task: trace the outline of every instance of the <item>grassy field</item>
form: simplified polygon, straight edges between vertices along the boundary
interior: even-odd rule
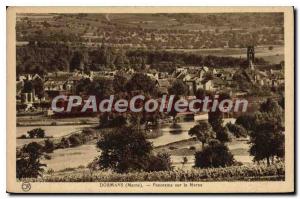
[[[91,143],[87,144],[72,148],[60,149],[55,150],[51,155],[50,153],[51,159],[49,160],[43,160],[42,162],[48,165],[46,170],[47,170],[51,168],[55,171],[63,170],[67,168],[77,168],[81,166],[86,167],[88,163],[90,163],[96,157],[100,155],[100,153],[96,147],[96,143]]]

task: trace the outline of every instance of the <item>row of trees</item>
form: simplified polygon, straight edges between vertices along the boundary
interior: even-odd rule
[[[113,80],[102,78],[96,79],[92,81],[88,79],[82,79],[77,83],[76,88],[76,94],[84,93],[88,95],[94,95],[99,99],[103,99],[113,94],[116,95],[126,95],[130,96],[135,92],[141,92],[149,96],[157,96],[158,92],[157,87],[155,81],[146,75],[142,73],[135,73],[130,79],[122,73],[119,73],[115,75]]]
[[[215,68],[226,67],[233,67],[247,65],[247,61],[244,59],[231,57],[205,56],[194,53],[179,52],[142,50],[128,50],[120,49],[104,46],[104,45],[96,49],[88,49],[84,47],[72,48],[61,45],[51,45],[47,46],[33,45],[23,46],[17,48],[17,74],[28,73],[32,73],[45,74],[46,72],[83,70],[88,71],[92,70],[97,71],[107,69],[120,69],[126,67],[132,68],[138,71],[144,70],[147,64],[161,71],[171,72],[178,65],[193,65],[200,66],[204,65]],[[254,60],[258,64],[266,64],[265,60],[261,58]],[[166,68],[166,63],[168,63],[168,67]]]
[[[265,102],[261,104],[259,111],[258,111],[253,114],[249,114],[243,115],[236,119],[236,123],[244,127],[247,131],[250,136],[250,143],[251,145],[250,150],[250,154],[254,157],[254,161],[261,162],[259,161],[265,160],[269,166],[272,160],[273,162],[275,158],[279,158],[284,159],[285,151],[284,116],[284,112],[282,108],[278,103],[278,102],[269,98]]]
[[[202,144],[202,151],[200,151],[195,154],[196,166],[203,167],[215,167],[229,165],[234,163],[233,157],[225,144],[226,142],[230,141],[230,131],[236,138],[250,136],[250,154],[254,157],[254,161],[258,162],[266,160],[268,166],[275,158],[284,159],[284,142],[285,138],[284,133],[284,121],[282,108],[278,103],[278,102],[269,98],[260,105],[259,111],[251,115],[248,114],[238,117],[235,124],[229,123],[224,126],[223,125],[222,115],[220,111],[210,112],[208,122],[202,121],[198,124],[189,130],[189,136],[195,136]],[[225,99],[230,96],[223,94],[219,97]],[[198,90],[198,98],[200,92]],[[215,162],[211,159],[215,158]]]

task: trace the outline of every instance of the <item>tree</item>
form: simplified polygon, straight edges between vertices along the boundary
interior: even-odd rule
[[[45,139],[44,150],[46,153],[52,153],[54,151],[55,147],[53,141],[52,141],[48,139],[46,141]]]
[[[32,142],[27,145],[23,146],[18,152],[17,150],[16,169],[16,176],[18,179],[25,178],[36,178],[39,176],[41,176],[43,171],[45,170],[42,168],[47,166],[46,164],[42,164],[40,163],[40,159],[43,153],[43,146],[35,142]]]
[[[266,159],[268,165],[270,165],[270,159],[274,160],[274,157],[283,158],[284,156],[284,139],[285,141],[284,131],[283,110],[277,102],[269,98],[264,102],[260,105],[260,111],[256,112],[252,117],[251,124],[250,142],[251,144],[250,150],[250,154],[254,156],[254,161],[258,161]]]
[[[231,141],[230,135],[227,127],[225,126],[226,127],[222,126],[218,126],[220,127],[216,128],[215,133],[216,131],[216,139],[217,139],[221,142],[223,143]]]
[[[88,89],[91,84],[91,80],[88,78],[83,78],[85,79],[80,79],[75,86],[75,90],[77,95],[80,95],[80,93],[85,92],[87,92]]]
[[[149,172],[158,171],[168,171],[172,170],[172,166],[170,155],[166,153],[160,153],[156,155],[152,155],[149,157],[147,169],[146,167],[145,171]]]
[[[267,100],[260,105],[260,111],[262,112],[275,113],[275,114],[283,112],[282,111],[282,109],[277,102],[270,98],[267,99]]]
[[[113,82],[113,86],[114,90],[116,93],[121,92],[125,92],[126,90],[126,84],[128,80],[124,75],[120,74],[116,74],[114,77]]]
[[[222,113],[218,108],[214,111],[212,111],[208,112],[208,121],[212,127],[213,131],[216,131],[223,126],[223,118]]]
[[[36,78],[36,79],[32,81],[32,84],[35,91],[35,93],[40,100],[44,95],[44,83],[40,78]]]
[[[247,137],[247,133],[246,129],[242,126],[237,124],[233,124],[230,122],[226,124],[226,126],[231,133],[236,137],[238,138],[243,137]]]
[[[106,128],[110,126],[110,116],[111,114],[107,112],[103,112],[105,113],[101,113],[99,116],[99,127],[104,128]]]
[[[28,134],[30,138],[44,138],[45,136],[45,131],[43,129],[39,128],[34,128],[36,129],[33,129],[27,132],[27,134]]]
[[[216,110],[210,110],[208,114],[208,121],[211,125],[214,131],[220,130],[222,128],[223,124],[223,114],[219,107],[216,107]],[[227,93],[220,93],[218,99],[215,100],[218,100],[220,102],[227,99],[230,99],[230,95]]]
[[[69,140],[64,137],[63,137],[60,142],[59,147],[62,148],[69,148],[70,146]]]
[[[199,88],[201,89],[197,89],[195,93],[196,98],[199,99],[203,100],[205,97],[210,97],[208,98],[212,100],[213,98],[213,93],[210,91],[206,90]]]
[[[188,87],[182,80],[178,79],[174,81],[172,85],[169,89],[169,94],[175,95],[178,96],[183,96],[187,94],[189,90]]]
[[[236,121],[235,124],[237,124],[243,126],[248,132],[252,130],[253,130],[253,128],[255,125],[256,120],[254,115],[246,114],[239,116]]]
[[[282,126],[284,126],[283,113],[283,111],[281,107],[277,102],[270,98],[268,98],[267,101],[263,102],[260,107],[260,110],[261,114],[259,114],[259,113],[255,115],[256,117],[257,122],[259,122],[263,120],[267,120],[273,122],[275,122],[281,125]]]
[[[180,96],[185,96],[188,92],[189,90],[187,85],[181,80],[178,79],[174,81],[172,85],[168,90],[169,94],[171,95],[175,95],[173,101],[172,108],[170,112],[170,115],[173,116],[173,121],[175,125],[176,122],[176,118],[177,112],[174,107],[175,103],[180,99]]]
[[[213,100],[213,93],[210,91],[205,90],[200,88],[201,89],[197,89],[195,93],[196,98],[200,100],[204,100],[206,96],[209,100]],[[198,109],[203,110],[203,103],[199,104],[201,103],[197,103],[194,108],[200,108]],[[208,103],[208,107],[206,108],[210,109],[210,105],[212,104]]]
[[[97,143],[97,147],[102,151],[99,160],[99,165],[101,169],[109,168],[117,172],[123,173],[125,172],[137,170],[145,170],[152,149],[152,144],[145,138],[144,134],[140,133],[135,129],[130,127],[123,127],[114,130],[110,132],[104,134]]]
[[[72,134],[68,139],[71,147],[75,147],[80,145],[84,143],[83,136],[79,135],[81,134],[76,133],[74,134]]]
[[[188,164],[188,158],[185,156],[184,156],[181,163],[182,163],[182,169],[187,162]]]
[[[35,133],[34,129],[27,132],[27,133],[30,139],[31,138],[35,138],[36,133]]]
[[[210,138],[211,139],[214,138],[214,134],[213,132],[210,124],[204,121],[200,121],[199,124],[196,125],[189,130],[188,134],[191,136],[196,136],[198,140],[202,143],[202,149],[204,148],[204,144],[208,142]]]
[[[43,129],[39,128],[36,132],[36,137],[39,138],[44,138],[45,136],[45,131]]]
[[[33,84],[32,81],[26,80],[25,79],[23,88],[22,92],[24,93],[28,93],[32,92],[33,88]]]
[[[281,107],[283,109],[285,109],[285,97],[286,96],[282,95],[281,96],[278,103]]]
[[[83,70],[83,60],[84,58],[82,53],[77,51],[76,50],[73,55],[70,62],[70,67],[71,71],[78,70]]]
[[[284,143],[285,137],[282,131],[282,127],[279,125],[275,123],[268,122],[264,122],[257,125],[254,131],[251,132],[250,137],[250,144],[251,142],[250,153],[253,157],[254,155],[254,161],[258,161],[266,159],[267,161],[267,165],[270,165],[270,158],[272,158],[276,156],[279,157],[284,157]]]
[[[212,167],[223,167],[230,166],[234,164],[234,159],[232,154],[229,150],[227,146],[220,142],[215,140],[212,140],[207,147],[206,147],[201,151],[196,152],[195,155],[195,167],[205,168]]]
[[[104,79],[99,79],[95,80],[88,85],[87,90],[88,95],[94,95],[99,99],[104,99],[113,94],[113,88],[112,81],[108,79],[106,79],[102,78]]]
[[[126,87],[128,92],[137,91],[142,91],[145,93],[150,95],[151,96],[156,96],[158,92],[157,87],[156,89],[155,81],[146,75],[142,73],[137,73],[132,76],[132,78],[127,82]]]

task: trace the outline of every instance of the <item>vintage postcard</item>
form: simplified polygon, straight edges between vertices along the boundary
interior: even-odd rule
[[[294,193],[294,7],[7,7],[7,191],[11,193]]]

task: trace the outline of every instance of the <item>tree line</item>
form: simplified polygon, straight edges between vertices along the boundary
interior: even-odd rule
[[[90,71],[90,70],[97,71],[111,69],[133,68],[138,71],[143,71],[147,64],[159,71],[163,71],[170,72],[174,70],[176,66],[185,65],[205,66],[217,68],[245,66],[248,62],[243,58],[225,57],[213,56],[211,55],[205,56],[198,54],[184,52],[180,52],[144,50],[139,49],[133,50],[128,50],[110,47],[103,45],[101,47],[94,49],[90,49],[83,47],[71,47],[61,44],[46,44],[38,42],[36,43],[21,47],[17,47],[17,74],[30,73],[44,74],[48,72],[81,70]],[[256,59],[256,64],[266,64],[267,62],[261,58]]]

